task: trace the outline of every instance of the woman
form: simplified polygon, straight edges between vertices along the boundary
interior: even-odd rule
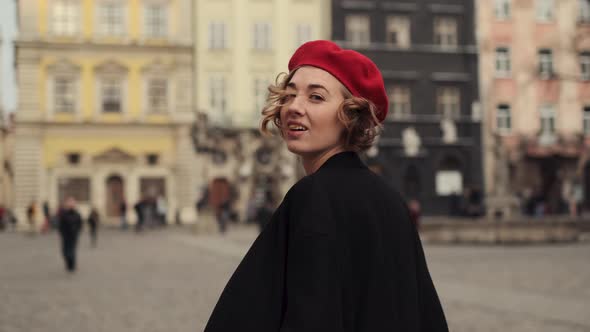
[[[206,327],[206,332],[231,331],[320,331],[325,332],[348,331],[448,331],[443,311],[429,274],[417,232],[409,217],[408,209],[398,193],[391,189],[362,163],[357,153],[370,147],[388,110],[388,102],[381,75],[375,64],[365,56],[350,50],[343,50],[330,41],[314,41],[301,45],[289,62],[289,74],[276,86],[270,88],[269,102],[263,111],[262,132],[268,132],[267,125],[274,122],[290,151],[300,156],[307,175],[291,188],[269,223],[254,243],[228,283]]]

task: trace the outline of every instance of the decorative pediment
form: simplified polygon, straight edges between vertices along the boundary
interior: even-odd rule
[[[60,59],[48,66],[47,69],[49,72],[61,74],[75,74],[79,73],[81,68],[79,66],[72,62],[66,59]]]
[[[153,61],[149,63],[142,67],[141,72],[144,74],[146,74],[169,75],[171,71],[173,71],[175,67],[174,63],[167,62],[163,62],[162,59],[158,58]]]
[[[95,156],[93,159],[94,162],[111,163],[131,163],[136,161],[136,157],[118,148],[113,148],[108,150],[107,150],[100,154]]]
[[[123,75],[127,73],[128,72],[128,68],[121,64],[115,61],[111,60],[109,60],[95,67],[95,72],[100,73],[98,74],[117,75]]]

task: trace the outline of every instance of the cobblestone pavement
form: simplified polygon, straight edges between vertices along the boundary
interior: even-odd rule
[[[255,228],[242,228],[230,231],[225,237],[194,235],[187,229],[159,230],[137,234],[106,229],[100,235],[98,248],[90,248],[88,236],[81,238],[79,252],[79,270],[71,276],[63,270],[57,234],[32,237],[14,233],[0,233],[0,332],[137,331],[202,331],[221,290],[255,236]],[[451,331],[472,331],[559,332],[590,331],[590,243],[523,247],[426,246],[430,269],[444,306]]]

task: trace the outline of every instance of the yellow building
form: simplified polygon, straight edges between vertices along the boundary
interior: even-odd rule
[[[261,118],[261,110],[266,100],[269,85],[275,81],[278,73],[287,71],[288,60],[297,47],[306,41],[330,38],[331,20],[331,0],[195,0],[194,15],[194,92],[196,109],[207,117],[208,122],[198,121],[196,145],[201,146],[195,171],[199,174],[199,187],[203,189],[215,179],[224,178],[230,182],[238,192],[238,198],[234,205],[242,220],[247,219],[253,201],[270,191],[276,204],[300,175],[294,155],[287,151],[280,139],[266,140],[256,134]]]
[[[15,152],[15,209],[20,221],[24,221],[27,206],[34,202],[39,205],[46,200],[53,211],[66,196],[75,196],[85,214],[91,206],[97,207],[108,223],[119,219],[121,201],[126,201],[128,218],[134,220],[133,205],[143,196],[163,196],[169,221],[179,212],[184,221],[193,221],[196,190],[193,168],[195,162],[189,127],[193,122],[192,91],[192,69],[193,49],[191,29],[192,0],[17,0],[19,35],[16,44],[16,67],[19,90],[19,104],[16,117]]]

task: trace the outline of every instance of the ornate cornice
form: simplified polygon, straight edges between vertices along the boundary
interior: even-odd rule
[[[148,52],[162,52],[180,54],[192,54],[193,50],[194,50],[193,45],[179,44],[164,44],[160,45],[154,44],[143,44],[136,42],[130,42],[125,44],[105,43],[97,43],[90,41],[72,43],[62,42],[55,42],[44,40],[16,40],[14,43],[17,49],[27,48],[53,50],[64,51],[74,51],[78,52],[82,49],[89,51],[105,51],[110,52],[114,51],[143,53]]]

